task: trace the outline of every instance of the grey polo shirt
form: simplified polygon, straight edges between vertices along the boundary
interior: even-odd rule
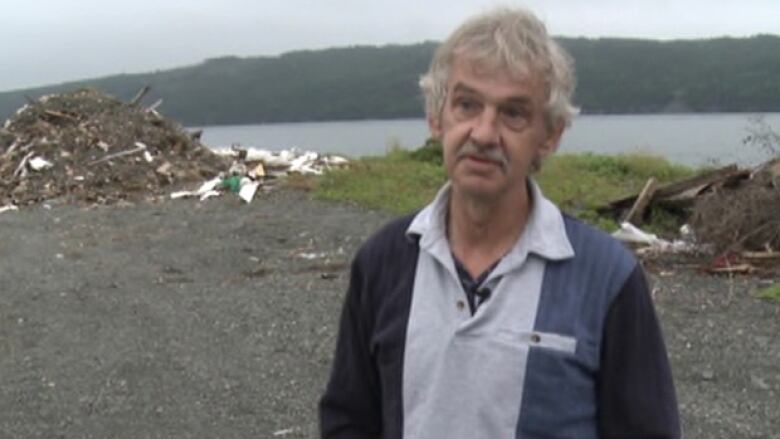
[[[444,221],[450,186],[445,186],[432,203],[415,215],[398,220],[383,228],[361,248],[353,263],[331,378],[320,406],[323,438],[543,438],[679,437],[679,423],[673,384],[664,345],[642,270],[633,256],[609,236],[561,213],[530,180],[533,207],[521,237],[483,282],[493,293],[473,314],[460,303],[466,300],[447,240]]]

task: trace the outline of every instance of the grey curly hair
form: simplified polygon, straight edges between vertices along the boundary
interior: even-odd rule
[[[453,32],[436,50],[429,69],[421,78],[419,84],[425,96],[426,113],[429,118],[440,116],[447,96],[447,83],[451,66],[456,56],[463,56],[483,67],[504,70],[515,76],[527,75],[530,68],[541,73],[547,85],[548,98],[546,112],[548,127],[562,121],[567,127],[579,110],[572,103],[575,81],[573,62],[569,54],[548,35],[545,25],[530,12],[524,9],[498,8],[469,19]]]

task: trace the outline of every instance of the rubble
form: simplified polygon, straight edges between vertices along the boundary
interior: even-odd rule
[[[657,237],[643,234],[637,227],[651,209],[658,208],[676,212],[681,222],[688,223],[690,232],[695,237],[697,246],[701,249],[710,249],[710,253],[717,255],[708,271],[715,273],[752,273],[757,259],[766,262],[778,259],[780,248],[780,158],[776,158],[751,169],[738,169],[736,164],[706,172],[690,178],[659,187],[652,178],[640,193],[613,201],[598,209],[601,214],[610,214],[625,221],[618,234],[629,240],[643,240],[646,245],[657,246]]]
[[[245,203],[250,203],[261,186],[266,187],[271,180],[291,174],[321,175],[327,170],[348,165],[348,160],[338,156],[321,155],[315,152],[303,152],[294,148],[277,152],[261,149],[245,149],[235,145],[228,148],[216,149],[215,154],[234,160],[227,174],[222,173],[214,179],[204,182],[199,189],[190,191],[179,191],[169,194],[172,199],[188,197],[198,197],[203,201],[213,196],[220,196],[222,191],[236,193]]]
[[[701,251],[703,247],[694,242],[690,237],[683,236],[683,239],[677,239],[670,241],[660,238],[654,234],[648,233],[640,229],[629,222],[622,222],[618,230],[612,233],[612,236],[621,241],[630,245],[640,247],[636,250],[639,255],[656,254],[694,254]],[[681,235],[685,235],[682,231],[686,229],[687,225],[681,227]]]
[[[247,202],[251,202],[259,188],[271,184],[275,178],[293,173],[318,175],[331,168],[346,165],[347,159],[293,149],[277,152],[235,146],[228,149],[214,150],[200,143],[200,133],[189,133],[178,124],[163,117],[157,110],[160,101],[147,108],[138,105],[149,89],[145,86],[130,103],[124,103],[95,89],[83,89],[64,94],[44,96],[23,106],[0,128],[0,206],[23,206],[59,198],[69,201],[106,204],[143,199],[159,200],[168,193],[170,198],[197,197],[203,200],[229,190]],[[206,180],[200,188],[193,191],[181,191],[177,188]]]
[[[276,152],[265,149],[254,148],[246,149],[234,144],[229,148],[223,148],[215,149],[214,152],[219,155],[232,158],[246,164],[257,174],[261,176],[282,176],[295,173],[310,175],[320,175],[328,169],[337,168],[348,165],[348,159],[339,156],[329,155],[323,155],[310,151],[303,151],[293,148]]]
[[[170,196],[173,199],[188,197],[199,197],[201,201],[213,196],[220,194],[215,190],[222,181],[223,177],[219,176],[201,184],[201,185],[197,190],[191,191],[179,191],[171,193]]]
[[[715,187],[733,186],[751,175],[749,170],[741,170],[735,165],[730,165],[725,167],[706,172],[692,177],[658,187],[654,178],[651,178],[640,193],[614,200],[596,210],[601,214],[611,214],[615,216],[623,216],[624,221],[631,219],[631,222],[638,226],[642,223],[646,212],[653,206],[658,206],[675,209],[692,207],[698,197]]]
[[[731,250],[742,251],[772,251],[780,249],[780,187],[765,184],[767,180],[755,176],[738,186],[729,188],[719,188],[701,196],[696,202],[690,222],[699,239],[713,244],[717,252],[723,252]]]
[[[165,118],[155,111],[138,107],[137,102],[127,104],[94,89],[82,89],[70,93],[44,96],[20,108],[0,129],[0,205],[23,206],[57,198],[80,202],[112,204],[122,200],[134,200],[160,197],[169,192],[171,187],[214,177],[229,165],[229,161],[212,152],[186,132],[180,125]]]

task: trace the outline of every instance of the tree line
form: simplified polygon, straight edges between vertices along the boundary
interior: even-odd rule
[[[7,118],[30,97],[88,86],[103,90],[127,101],[146,84],[153,90],[145,100],[163,99],[162,112],[188,125],[202,125],[422,117],[423,101],[417,85],[420,76],[427,68],[436,45],[433,41],[413,45],[361,46],[310,51],[296,51],[273,57],[224,57],[207,60],[197,65],[143,74],[126,74],[23,90],[0,93],[0,119]],[[585,114],[684,112],[780,112],[780,36],[760,35],[748,38],[723,38],[700,40],[656,41],[652,40],[563,38],[558,39],[575,59],[578,81],[575,101]]]

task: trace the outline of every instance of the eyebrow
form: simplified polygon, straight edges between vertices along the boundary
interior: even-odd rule
[[[457,92],[473,94],[479,94],[477,91],[461,83],[457,83],[453,88],[453,92]]]
[[[530,105],[532,102],[531,98],[527,96],[512,96],[507,99],[502,101],[501,104],[511,104]],[[453,93],[460,93],[477,95],[481,95],[481,93],[474,89],[462,83],[456,83],[453,89]]]

